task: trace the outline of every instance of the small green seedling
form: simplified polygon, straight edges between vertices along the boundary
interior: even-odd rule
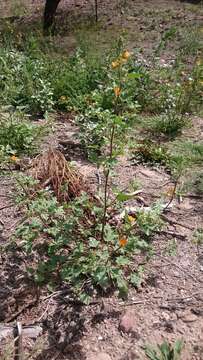
[[[147,357],[151,360],[180,360],[181,358],[181,354],[184,345],[182,340],[177,340],[174,345],[171,344],[166,341],[165,341],[160,345],[157,346],[157,348],[154,348],[150,346],[146,346],[145,349],[145,353]]]

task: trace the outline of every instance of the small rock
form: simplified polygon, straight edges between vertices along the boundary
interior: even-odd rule
[[[135,313],[133,311],[127,310],[122,316],[120,320],[119,329],[124,332],[127,333],[135,333],[137,328],[137,324],[135,316]]]
[[[182,318],[183,322],[188,323],[193,322],[197,320],[197,316],[191,313],[189,313],[185,314]]]
[[[90,360],[96,360],[94,359],[99,360],[111,360],[111,358],[107,353],[101,352],[100,353],[96,353],[87,355],[87,359]]]

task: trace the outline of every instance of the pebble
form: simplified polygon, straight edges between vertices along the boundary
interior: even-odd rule
[[[120,330],[126,333],[136,333],[137,327],[136,315],[135,312],[131,311],[132,310],[127,310],[121,317],[119,327]]]
[[[193,322],[197,320],[197,316],[193,314],[189,313],[187,314],[182,317],[182,321],[186,323],[188,323]]]

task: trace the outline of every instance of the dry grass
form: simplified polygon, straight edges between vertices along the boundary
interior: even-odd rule
[[[49,149],[49,150],[39,155],[33,160],[31,168],[30,173],[35,179],[39,181],[41,187],[45,188],[49,186],[55,194],[59,201],[69,201],[76,197],[80,195],[81,192],[87,189],[83,178],[78,169],[74,168],[73,165],[67,162],[64,156],[60,151],[53,149]]]

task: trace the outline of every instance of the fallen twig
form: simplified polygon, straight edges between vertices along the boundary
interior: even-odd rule
[[[165,215],[163,214],[161,214],[161,216],[163,219],[164,220],[170,224],[174,225],[178,225],[182,227],[190,230],[194,230],[196,228],[183,224],[178,222],[174,220],[170,219]]]
[[[42,331],[43,330],[41,325],[39,324],[35,325],[28,325],[22,326],[22,333],[23,337],[32,338],[34,339],[38,337]],[[18,330],[16,329],[16,325],[10,325],[0,324],[0,341],[8,337],[10,337],[14,335],[14,337],[17,337],[19,334]],[[16,330],[16,335],[15,333]]]
[[[17,322],[16,327],[14,330],[15,338],[14,342],[15,346],[15,351],[14,360],[23,360],[23,351],[22,334],[22,326],[20,322]]]
[[[181,196],[187,198],[188,197],[189,198],[202,199],[203,197],[203,195],[198,194],[200,195],[196,194],[186,194]]]
[[[50,297],[47,305],[41,316],[39,317],[38,322],[39,322],[43,319],[45,314],[47,313],[50,303],[52,299],[51,297]]]
[[[139,301],[132,301],[124,303],[119,303],[119,306],[130,306],[134,305],[147,304],[151,303],[151,301],[147,300],[141,300]]]
[[[58,295],[61,295],[65,292],[61,290],[57,290],[59,291],[56,291],[43,298],[42,299],[43,302]]]
[[[180,239],[182,240],[186,240],[184,239],[188,236],[172,231],[164,230],[158,230],[160,231],[156,231],[156,233],[160,234],[169,235]]]
[[[10,208],[16,205],[14,204],[8,204],[10,205],[6,205],[0,208],[0,211],[5,209]]]
[[[183,301],[191,299],[200,294],[203,294],[203,293],[199,292],[194,292],[196,293],[189,295],[191,296],[179,297],[165,300],[169,302],[174,301]]]
[[[174,199],[176,192],[176,191],[178,184],[178,180],[180,179],[177,179],[174,184],[174,187],[172,192],[171,197],[166,205],[163,210],[163,211],[167,210],[170,205]]]

